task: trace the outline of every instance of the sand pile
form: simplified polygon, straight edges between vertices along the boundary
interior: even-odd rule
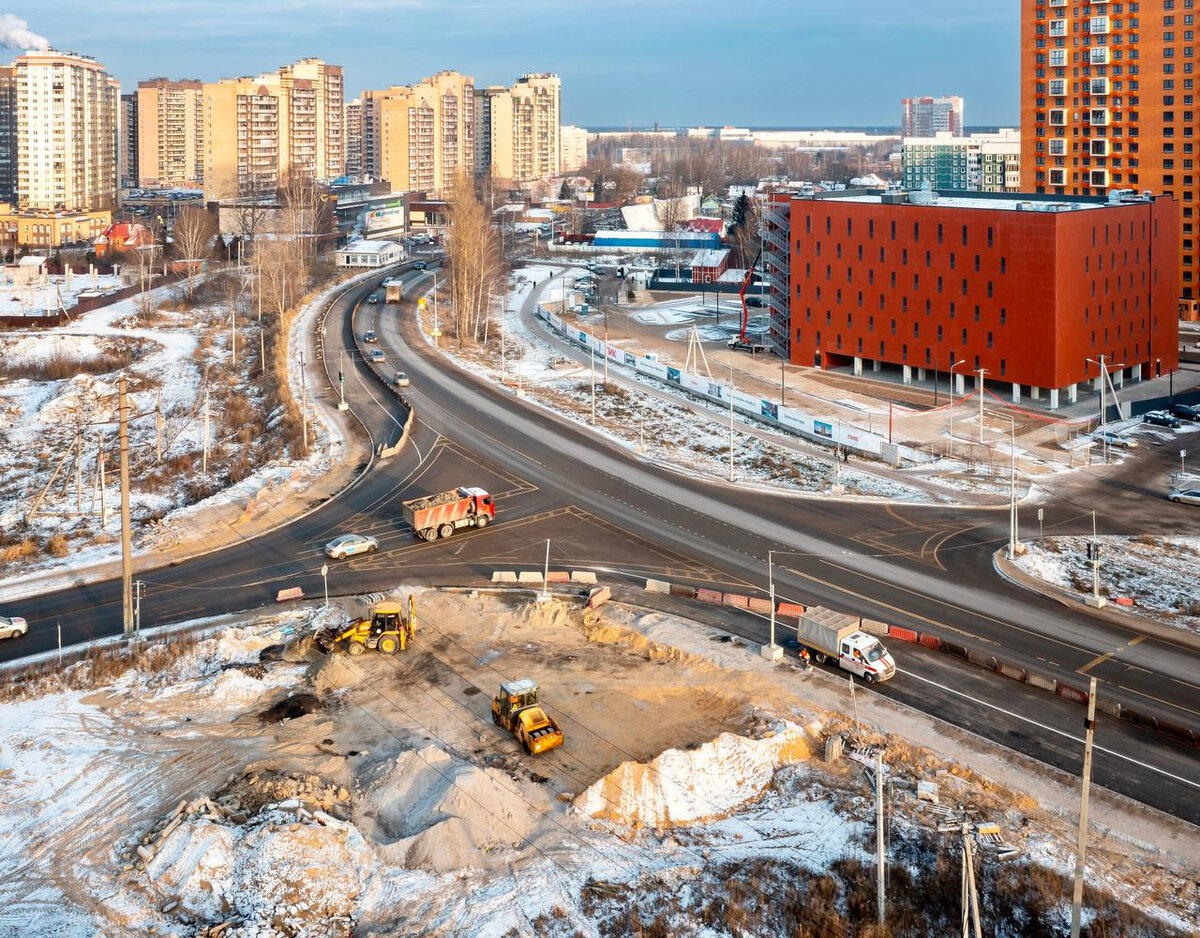
[[[436,746],[405,752],[376,769],[374,778],[366,784],[360,803],[360,826],[382,845],[381,852],[389,861],[405,867],[440,872],[502,866],[513,850],[521,848],[536,831],[539,815],[548,805],[548,798],[538,786],[520,784],[502,771],[460,762]]]
[[[663,828],[720,819],[761,794],[780,766],[805,760],[811,755],[813,740],[807,729],[782,720],[763,738],[753,739],[727,732],[692,751],[666,750],[649,763],[625,762],[575,798],[575,808],[586,815],[635,826]]]

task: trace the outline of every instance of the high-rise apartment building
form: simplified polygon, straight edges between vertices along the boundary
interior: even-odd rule
[[[205,196],[207,200],[225,200],[271,193],[292,173],[326,181],[344,175],[344,89],[341,68],[315,59],[306,59],[255,78],[228,79],[203,85],[203,177]]]
[[[568,125],[563,125],[559,127],[560,145],[559,170],[563,173],[570,173],[579,171],[586,165],[588,157],[588,131],[584,128]]]
[[[16,203],[21,210],[80,211],[108,209],[117,199],[119,85],[96,60],[77,54],[47,50],[25,52],[12,64],[15,85],[11,99],[16,111],[15,127]]]
[[[560,172],[561,81],[555,74],[524,74],[512,87],[490,86],[477,92],[475,137],[476,141],[475,167],[478,174],[490,173],[493,178],[519,183],[556,175]]]
[[[1146,0],[1136,3],[1067,3],[1063,0],[1021,0],[1021,80],[1022,176],[1026,187],[1047,194],[1099,194],[1124,188],[1172,196],[1180,202],[1179,281],[1182,301],[1193,308],[1200,297],[1197,257],[1196,201],[1200,194],[1196,170],[1195,33],[1192,3],[1181,0]]]
[[[14,203],[16,199],[16,151],[17,147],[16,128],[16,76],[15,67],[3,65],[0,69],[0,202]]]
[[[137,129],[136,141],[137,186],[142,188],[197,187],[203,182],[203,84],[196,80],[173,81],[163,77],[138,82],[136,111]]]
[[[363,119],[363,103],[360,97],[346,103],[344,110],[344,132],[345,162],[344,175],[351,177],[361,177],[365,172],[363,157],[364,132]]]
[[[138,170],[138,94],[134,93],[121,94],[119,103],[118,158],[118,182],[121,189],[135,188],[139,185]]]
[[[389,181],[396,190],[419,191],[438,193],[449,191],[460,173],[472,173],[474,156],[475,94],[473,78],[452,71],[443,71],[416,84],[362,93],[363,163],[364,173]]]
[[[907,189],[918,189],[927,182],[933,189],[1003,192],[1020,192],[1020,130],[1006,129],[993,134],[975,134],[959,137],[943,131],[932,137],[909,137],[902,140],[903,187]]]
[[[944,131],[958,137],[964,134],[963,111],[963,99],[958,96],[923,96],[902,99],[901,136],[931,137]]]

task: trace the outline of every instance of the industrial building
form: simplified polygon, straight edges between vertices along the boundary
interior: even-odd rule
[[[926,191],[847,190],[807,197],[778,193],[765,206],[764,263],[774,349],[796,365],[851,369],[852,374],[898,368],[905,383],[953,370],[958,391],[971,374],[1009,392],[1013,400],[1045,401],[1051,409],[1076,400],[1080,383],[1098,377],[1100,356],[1109,364],[1114,384],[1164,375],[1177,368],[1176,268],[1178,207],[1173,200],[1119,192],[1107,197],[1048,197],[982,193],[939,193]]]

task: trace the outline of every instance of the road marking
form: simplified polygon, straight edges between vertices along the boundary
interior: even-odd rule
[[[1181,704],[1172,703],[1159,698],[1134,689],[1122,684],[1117,684],[1118,687],[1129,692],[1149,699],[1168,707],[1182,710],[1200,716],[1200,712],[1184,706]]]
[[[1115,652],[1108,652],[1098,656],[1076,671],[1082,675],[1087,675],[1092,668],[1112,658]]]
[[[914,673],[898,668],[899,672],[949,693],[963,698],[977,704],[1083,745],[1084,740],[1065,731],[1039,722],[991,703],[975,698],[970,695]],[[1094,744],[1093,748],[1098,751],[1133,764],[1194,788],[1200,789],[1200,782],[1180,776],[1146,762]],[[1003,745],[990,740],[986,740],[991,745]]]

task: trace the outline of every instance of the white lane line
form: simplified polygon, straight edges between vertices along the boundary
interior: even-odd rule
[[[967,694],[911,672],[896,668],[899,672],[942,690],[998,712],[1083,745],[1085,740],[1057,728],[1039,722],[999,706],[973,697]],[[1179,776],[1158,767],[1093,743],[1093,749],[1150,770],[1173,780],[1200,790],[1200,782]],[[993,745],[1003,745],[992,742]]]

